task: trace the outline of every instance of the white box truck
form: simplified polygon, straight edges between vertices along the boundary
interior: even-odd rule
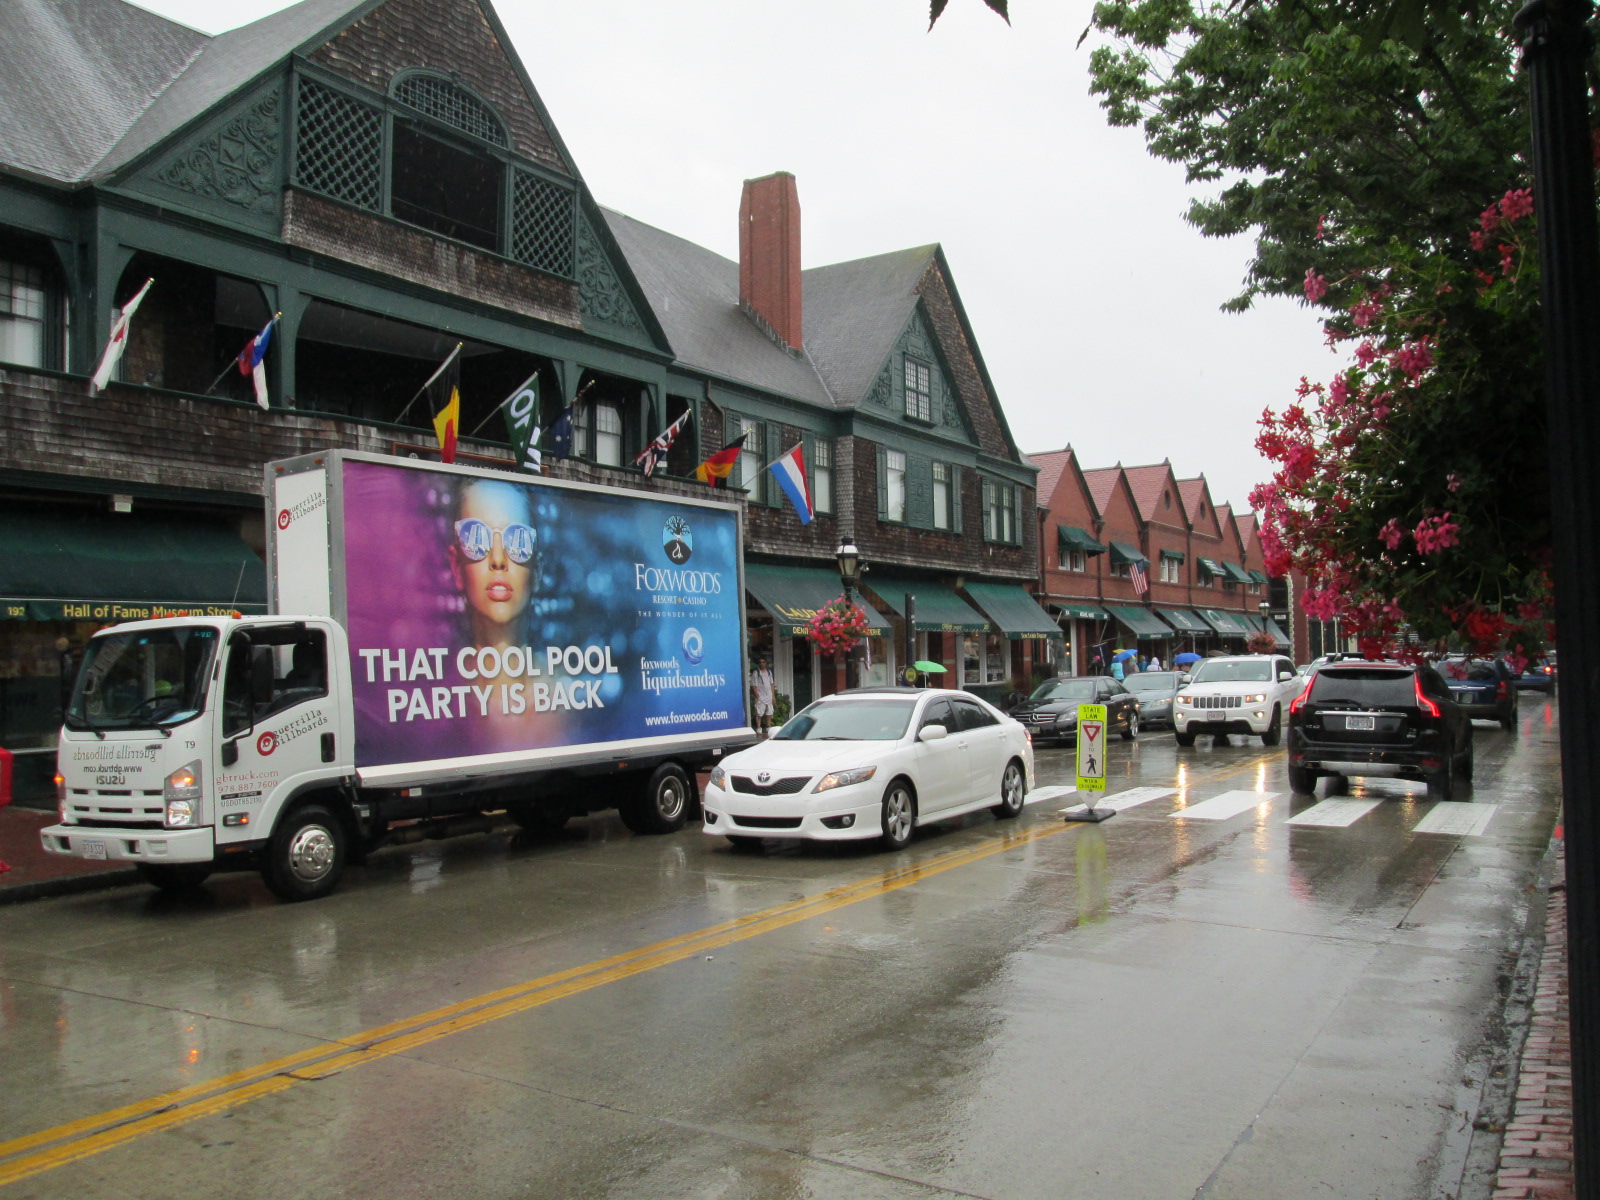
[[[86,648],[58,744],[59,822],[40,831],[46,851],[132,863],[158,888],[191,888],[221,866],[259,867],[270,890],[287,901],[317,898],[334,889],[344,868],[384,842],[488,828],[508,816],[530,829],[559,827],[571,816],[614,806],[636,833],[679,829],[696,802],[695,772],[755,738],[747,714],[741,514],[733,503],[333,450],[267,465],[269,616],[185,616],[115,625],[97,633]]]

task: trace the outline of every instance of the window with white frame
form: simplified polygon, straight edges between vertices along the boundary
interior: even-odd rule
[[[26,367],[41,367],[45,366],[47,297],[42,269],[0,259],[0,361]]]
[[[951,491],[951,469],[949,464],[935,461],[932,466],[932,488],[933,526],[938,529],[951,529],[953,525],[953,515]]]
[[[931,371],[928,365],[908,356],[904,360],[905,408],[906,416],[922,421],[932,422]]]
[[[963,684],[1004,682],[1008,676],[1008,648],[1006,639],[997,633],[968,632],[963,635]]]
[[[879,514],[882,519],[904,522],[906,513],[906,455],[901,451],[887,450],[884,455],[885,474],[884,487],[884,510]]]
[[[1059,566],[1061,570],[1075,572],[1087,572],[1087,557],[1083,549],[1075,547],[1061,546],[1059,550]]]
[[[750,501],[759,502],[763,499],[762,482],[762,460],[763,430],[761,422],[752,418],[740,418],[737,431],[747,435],[738,459],[738,484],[746,491]]]
[[[1017,518],[1017,489],[1011,485],[986,479],[983,484],[984,526],[986,540],[1014,544],[1019,542]]]
[[[611,402],[599,402],[594,407],[594,435],[593,458],[596,463],[611,466],[621,466],[623,462],[623,419],[620,406]]]
[[[813,444],[812,467],[812,498],[814,510],[820,513],[831,513],[833,509],[833,444],[831,440],[819,440]]]
[[[1160,558],[1160,581],[1164,583],[1180,583],[1180,560],[1164,555]]]

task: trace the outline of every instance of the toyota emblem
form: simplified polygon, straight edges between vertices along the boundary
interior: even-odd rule
[[[763,771],[757,774],[757,782],[764,785],[770,781],[771,775],[770,771]]]

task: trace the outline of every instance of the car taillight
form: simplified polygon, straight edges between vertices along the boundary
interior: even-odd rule
[[[1291,715],[1300,712],[1307,700],[1310,692],[1315,682],[1314,674],[1307,682],[1299,695],[1291,701],[1290,708]]]
[[[1506,681],[1502,680],[1498,684],[1496,690],[1496,696],[1497,700],[1503,700],[1507,698],[1509,690],[1509,686]]]
[[[1440,710],[1438,704],[1423,693],[1419,676],[1414,676],[1414,690],[1419,709],[1426,715],[1433,717],[1440,717]]]

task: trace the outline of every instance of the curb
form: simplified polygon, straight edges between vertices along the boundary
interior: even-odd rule
[[[140,877],[134,868],[126,868],[6,885],[4,875],[0,875],[0,906],[4,906],[44,898],[97,891],[139,883]]]

